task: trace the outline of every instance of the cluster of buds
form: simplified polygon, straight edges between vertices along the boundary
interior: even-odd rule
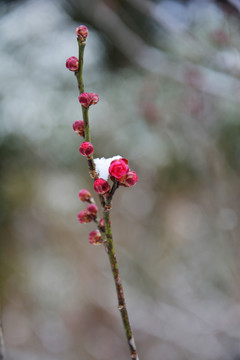
[[[101,233],[105,233],[105,228],[104,219],[102,219],[98,222],[97,217],[98,208],[94,203],[91,193],[87,189],[82,189],[79,193],[79,197],[81,201],[89,203],[86,210],[79,211],[78,218],[79,222],[83,224],[89,223],[92,221],[98,223],[98,229],[93,231],[89,234],[89,243],[97,245],[103,242]],[[130,170],[128,164],[128,160],[125,158],[120,158],[111,162],[108,171],[109,177],[115,184],[123,186],[128,187],[135,185],[138,180],[136,173]],[[108,181],[101,177],[96,179],[95,179],[93,188],[95,192],[101,196],[106,196],[106,198],[111,198],[115,190],[110,185]],[[90,106],[98,103],[99,99],[98,95],[96,93],[88,92],[81,92],[78,99],[83,108],[87,110]],[[94,148],[91,142],[87,141],[83,141],[79,148],[79,152],[90,161],[92,161],[92,155],[94,152]],[[78,77],[78,73],[80,64],[80,60],[74,56],[72,56],[66,60],[66,68],[74,72]],[[78,120],[73,123],[73,131],[80,136],[84,137],[87,132],[87,128],[85,128],[84,120]],[[86,26],[82,25],[76,28],[77,41],[84,46],[84,42],[88,35],[88,30]]]
[[[86,210],[82,210],[78,215],[78,218],[79,222],[83,224],[91,222],[91,221],[96,219],[98,209],[96,205],[94,204],[89,204]]]
[[[89,204],[86,209],[79,212],[77,216],[78,217],[78,221],[82,224],[90,223],[92,221],[96,221],[97,217],[98,207],[94,204],[92,203],[93,199],[91,194],[88,190],[84,189],[81,189],[79,193],[79,199],[84,202],[89,202]],[[99,245],[103,242],[102,237],[100,230],[93,230],[89,235],[89,242],[94,245]],[[103,232],[104,230],[104,221],[102,218],[99,222],[99,227]]]
[[[108,170],[110,178],[113,181],[117,180],[119,184],[126,187],[130,187],[136,184],[138,180],[137,174],[133,171],[130,170],[128,164],[128,160],[125,158],[119,158],[121,159],[113,160],[111,163]],[[105,180],[101,178],[98,179],[94,181],[94,188],[95,192],[101,195],[108,195],[109,191],[110,191],[110,187],[109,183]]]
[[[127,187],[131,187],[131,186],[135,185],[138,180],[137,174],[133,171],[130,171],[128,164],[128,160],[126,158],[122,158],[117,160],[112,161],[109,168],[109,173],[112,180],[117,179],[120,185]]]

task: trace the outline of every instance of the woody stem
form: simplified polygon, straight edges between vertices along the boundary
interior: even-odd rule
[[[85,41],[80,41],[78,38],[79,52],[79,66],[78,71],[74,72],[77,79],[78,84],[79,94],[83,93],[84,92],[83,71],[83,60],[85,45],[86,45]],[[88,112],[89,108],[87,107],[82,106],[81,105],[84,124],[84,138],[86,142],[91,142],[89,125]],[[88,164],[89,170],[91,177],[95,179],[98,177],[95,171],[95,165],[93,160],[93,156],[91,155],[88,159]]]
[[[120,312],[122,319],[123,324],[132,360],[139,360],[136,350],[135,342],[133,336],[129,319],[128,314],[122,283],[120,278],[119,269],[117,261],[116,254],[114,248],[112,233],[110,218],[110,214],[109,210],[104,212],[105,233],[107,242],[107,246],[105,248],[108,255],[115,284],[117,294],[118,302],[118,308]]]

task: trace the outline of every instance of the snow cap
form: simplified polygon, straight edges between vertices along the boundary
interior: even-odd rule
[[[119,155],[109,158],[105,159],[104,157],[100,158],[98,158],[94,159],[95,167],[96,172],[98,173],[99,177],[105,180],[107,180],[109,175],[109,167],[111,163],[113,160],[117,160],[122,158],[123,157]]]

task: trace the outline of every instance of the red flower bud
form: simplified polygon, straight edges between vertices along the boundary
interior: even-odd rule
[[[104,233],[105,231],[105,225],[104,218],[101,218],[99,222],[99,226]],[[110,224],[112,224],[112,222],[110,219]]]
[[[86,210],[83,210],[77,215],[79,222],[83,224],[88,223],[92,221],[92,218]]]
[[[118,180],[121,178],[129,171],[128,160],[124,158],[120,158],[122,159],[114,160],[112,161],[109,168],[109,174]]]
[[[79,66],[79,62],[78,58],[77,58],[73,56],[69,58],[66,61],[66,67],[71,71],[77,72],[76,71],[78,70]]]
[[[105,231],[105,225],[104,218],[101,218],[99,222],[99,227],[100,227],[102,231]]]
[[[76,120],[73,124],[73,129],[78,135],[83,136],[84,136],[84,122],[81,120],[77,121]]]
[[[90,232],[89,236],[89,240],[90,244],[94,245],[98,245],[102,244],[103,240],[102,240],[100,231],[99,230],[95,230],[91,232]]]
[[[89,204],[87,208],[87,211],[92,218],[95,218],[97,214],[98,208],[95,204]]]
[[[81,104],[83,106],[87,108],[91,105],[96,105],[99,100],[99,98],[97,94],[95,93],[91,93],[85,92],[79,95],[79,101]]]
[[[100,178],[96,180],[95,180],[94,184],[94,188],[95,192],[96,192],[101,195],[103,195],[109,191],[110,187],[107,181],[101,178]]]
[[[79,40],[80,39],[82,41],[83,41],[87,38],[88,34],[88,28],[85,26],[83,25],[81,25],[77,27],[75,31],[76,34]]]
[[[88,157],[93,154],[94,150],[94,149],[93,145],[89,142],[84,142],[80,145],[79,150],[79,151],[83,156],[87,156]]]
[[[93,105],[97,104],[99,100],[99,96],[95,93],[89,93],[89,94],[91,98],[91,105]]]
[[[82,189],[82,191],[81,189],[78,195],[81,201],[86,202],[84,201],[88,202],[91,198],[92,197],[91,193],[87,190],[86,189]]]
[[[119,179],[120,184],[126,187],[130,187],[136,184],[138,180],[137,174],[133,171],[129,171],[128,173],[124,175],[121,179]]]

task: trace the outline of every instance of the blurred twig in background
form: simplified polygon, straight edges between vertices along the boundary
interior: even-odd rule
[[[4,340],[3,333],[2,324],[0,320],[0,360],[5,360],[5,353]]]
[[[196,89],[206,94],[238,102],[240,97],[240,81],[225,71],[217,71],[208,67],[208,68],[190,61],[184,61],[184,59],[174,59],[166,52],[160,50],[154,41],[152,47],[147,41],[153,31],[150,26],[149,34],[142,36],[133,30],[128,17],[123,15],[121,10],[125,3],[133,6],[137,13],[135,16],[140,13],[149,21],[151,20],[155,23],[168,34],[171,33],[181,36],[181,32],[184,28],[186,34],[191,36],[191,46],[195,48],[203,46],[200,40],[192,36],[191,32],[180,23],[168,12],[152,1],[133,0],[115,1],[111,4],[107,1],[101,0],[89,0],[87,3],[83,1],[76,1],[68,0],[65,6],[68,10],[75,18],[82,17],[91,24],[103,34],[117,51],[132,64],[151,73],[162,76],[181,83],[185,85],[188,72],[196,75],[201,80],[195,85]]]

